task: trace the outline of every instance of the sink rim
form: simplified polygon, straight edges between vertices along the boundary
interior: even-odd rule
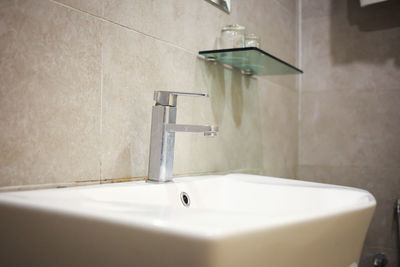
[[[218,175],[192,176],[176,178],[173,183],[164,184],[156,183],[147,183],[144,181],[135,181],[122,183],[93,185],[87,186],[52,189],[42,189],[38,190],[0,193],[0,205],[7,205],[27,209],[67,216],[72,216],[92,220],[105,221],[116,224],[119,224],[131,227],[138,227],[153,231],[160,232],[206,240],[212,240],[224,238],[234,235],[237,235],[264,230],[274,229],[300,223],[327,218],[372,208],[374,209],[376,205],[376,200],[368,191],[356,188],[318,183],[296,180],[254,175],[242,174],[229,174],[227,175]],[[304,217],[295,221],[281,221],[277,220],[272,224],[261,223],[252,225],[234,230],[218,231],[205,231],[197,232],[187,228],[181,229],[169,226],[165,227],[161,224],[152,224],[146,223],[146,220],[137,220],[133,221],[129,219],[120,217],[116,218],[104,216],[104,214],[79,212],[73,209],[61,209],[49,206],[44,206],[34,203],[26,202],[26,199],[18,202],[13,199],[7,199],[8,196],[22,195],[27,192],[36,192],[36,194],[43,192],[63,192],[84,190],[88,188],[102,188],[139,187],[143,186],[148,187],[158,187],[175,185],[197,182],[217,178],[238,180],[252,180],[267,185],[296,186],[310,188],[324,188],[342,190],[361,193],[370,198],[369,201],[358,205],[348,206],[346,210],[341,209],[337,210],[332,210],[321,215]],[[253,214],[251,218],[268,219],[268,216],[258,216]]]

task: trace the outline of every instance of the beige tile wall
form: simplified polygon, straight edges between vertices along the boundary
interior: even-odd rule
[[[297,139],[298,135],[297,131],[298,125],[298,92],[294,90],[286,91],[285,88],[267,81],[263,86],[269,90],[261,90],[261,94],[260,98],[264,100],[260,108],[263,115],[262,123],[263,131],[263,149],[264,155],[263,166],[266,174],[276,177],[296,177],[297,153]]]
[[[233,11],[228,15],[203,0],[114,1],[110,0],[77,1],[73,0],[4,0],[0,5],[0,187],[46,184],[56,185],[74,182],[96,182],[124,178],[144,178],[147,172],[152,96],[154,90],[169,90],[210,93],[209,99],[181,98],[178,104],[178,123],[215,124],[220,126],[220,135],[212,140],[196,134],[177,134],[174,173],[178,175],[207,173],[245,172],[288,177],[294,177],[297,158],[297,81],[293,76],[270,77],[247,77],[234,70],[212,63],[208,63],[197,57],[198,50],[216,48],[216,40],[223,25],[238,22],[262,37],[262,48],[292,63],[297,63],[297,6],[294,1],[278,0],[232,1]]]
[[[302,56],[304,72],[300,97],[301,109],[299,127],[299,164],[297,176],[301,179],[353,186],[365,189],[373,193],[379,203],[368,234],[360,266],[365,267],[371,266],[373,256],[379,252],[386,252],[390,258],[390,266],[398,266],[396,232],[396,225],[394,215],[394,202],[400,195],[400,57],[398,50],[400,43],[400,21],[398,17],[400,5],[394,1],[361,9],[357,1],[303,0],[302,21]]]
[[[99,130],[101,121],[99,115],[101,91],[101,25],[98,20],[84,13],[74,11],[47,1],[2,1],[0,12],[0,153],[0,186],[46,183],[69,182],[77,180],[99,180],[100,168],[100,134]]]

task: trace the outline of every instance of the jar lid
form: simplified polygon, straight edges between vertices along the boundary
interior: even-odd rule
[[[234,24],[230,25],[227,25],[223,27],[221,31],[229,31],[227,30],[231,31],[229,30],[240,31],[245,31],[245,27],[238,24]]]

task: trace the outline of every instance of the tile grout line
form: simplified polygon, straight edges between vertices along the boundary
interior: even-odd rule
[[[301,123],[302,101],[302,75],[304,74],[300,74],[297,79],[298,83],[298,117],[297,122],[298,120],[297,127],[297,153],[296,174],[296,179],[299,179],[298,175],[299,173],[301,154]],[[297,9],[297,17],[298,15],[297,21],[298,33],[297,31],[298,39],[298,54],[297,58],[298,62],[298,66],[301,70],[302,66],[302,0],[298,0]]]
[[[103,32],[101,29],[100,35],[100,42],[101,52],[100,54],[101,60],[100,87],[100,115],[99,113],[100,119],[100,138],[99,143],[100,147],[99,160],[99,169],[100,167],[99,174],[99,183],[103,182],[102,181],[102,169],[103,141],[103,96],[104,82],[103,84],[104,76],[104,66],[103,61],[104,63],[103,50],[103,40],[104,40],[103,36]],[[104,26],[100,25],[101,28]]]
[[[185,48],[168,41],[162,39],[140,31],[122,24],[113,21],[109,19],[104,18],[98,15],[93,14],[70,6],[56,1],[57,0],[47,0],[55,4],[63,7],[77,12],[86,14],[90,16],[98,19],[104,22],[107,22],[117,26],[119,26],[134,32],[145,36],[161,42],[165,44],[176,48],[184,51],[195,56],[198,56],[197,53],[191,51]],[[104,9],[103,12],[104,14]]]
[[[170,46],[181,50],[194,56],[199,57],[199,55],[195,52],[193,52],[181,46],[177,45],[173,43],[145,33],[135,29],[119,23],[113,21],[102,17],[98,15],[93,14],[77,8],[61,3],[56,0],[47,0],[55,4],[75,11],[81,13],[86,14],[90,16],[98,19],[101,21],[110,23],[114,25],[119,26],[126,29],[150,38],[163,43]],[[278,1],[274,0],[282,8],[287,12],[291,12],[288,8]],[[104,7],[103,5],[102,14],[104,17]],[[295,91],[295,89],[289,88],[291,90]]]

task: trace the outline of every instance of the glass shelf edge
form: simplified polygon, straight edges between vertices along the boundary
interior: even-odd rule
[[[288,73],[291,74],[303,74],[304,72],[296,67],[280,59],[273,55],[272,55],[265,51],[255,47],[245,47],[243,48],[233,48],[225,49],[209,50],[205,50],[199,51],[199,55],[203,56],[207,59],[210,59],[205,56],[207,54],[214,54],[231,53],[247,51],[255,51],[274,60],[279,63],[282,64],[287,67],[294,71],[297,71],[297,73]],[[235,68],[243,71],[244,70],[228,63],[224,62],[221,61],[216,58],[214,60],[221,63],[230,65]],[[263,75],[280,75],[278,74],[260,74]],[[253,75],[261,75],[256,73]],[[282,73],[280,74],[284,74],[286,73]]]

